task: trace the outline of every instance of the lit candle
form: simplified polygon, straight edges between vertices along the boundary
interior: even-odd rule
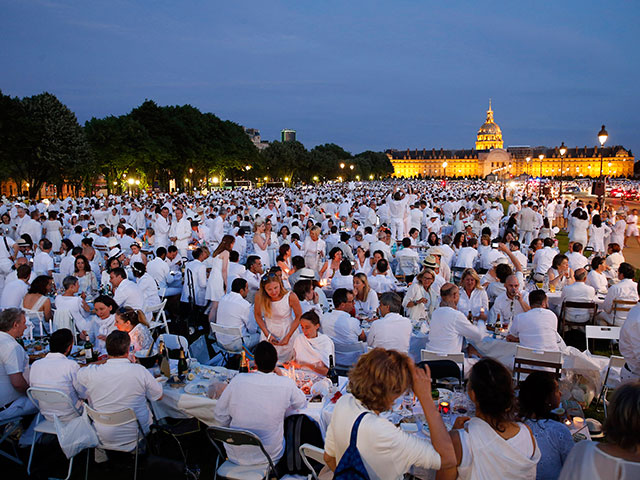
[[[441,401],[443,402],[440,402],[440,412],[446,414],[450,413],[449,412],[449,403],[445,401]]]
[[[584,425],[584,418],[580,417],[573,417],[573,422],[574,426],[578,428],[582,428]]]
[[[572,423],[568,418],[564,423],[568,426],[570,426]]]

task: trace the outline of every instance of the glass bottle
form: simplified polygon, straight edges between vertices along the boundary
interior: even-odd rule
[[[90,364],[93,360],[94,355],[93,350],[93,346],[90,340],[87,340],[84,345],[85,357],[85,362]]]
[[[248,373],[249,371],[248,364],[245,352],[243,349],[241,355],[241,360],[239,368],[239,372],[242,373]]]
[[[183,347],[181,346],[180,348],[178,364],[178,375],[186,375],[188,372],[188,364],[185,357],[185,353]]]
[[[336,370],[335,369],[334,364],[333,355],[329,355],[329,368],[327,374],[327,378],[329,378],[332,384],[337,387],[339,383],[338,375]]]

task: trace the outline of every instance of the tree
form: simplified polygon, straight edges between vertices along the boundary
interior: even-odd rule
[[[381,152],[366,151],[361,153],[360,153],[354,157],[354,161],[363,179],[367,179],[371,175],[378,177],[384,177],[394,172],[394,168],[386,154]]]
[[[261,153],[261,165],[262,173],[272,178],[276,178],[283,179],[287,177],[291,179],[306,178],[309,174],[310,156],[303,144],[297,141],[285,141],[287,142],[274,141],[265,149]]]

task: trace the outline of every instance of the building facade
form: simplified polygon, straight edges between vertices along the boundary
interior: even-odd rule
[[[287,129],[283,129],[281,132],[281,140],[282,142],[291,141],[296,141],[296,132],[295,130]]]
[[[563,158],[558,148],[521,146],[504,147],[501,129],[494,121],[494,114],[490,103],[485,122],[478,130],[474,149],[463,150],[427,149],[402,150],[390,149],[385,152],[394,167],[394,177],[476,177],[483,178],[492,173],[501,178],[509,178],[524,174],[536,177],[598,177],[601,173],[606,176],[617,177],[631,177],[634,172],[634,155],[622,146],[600,147],[582,147],[568,148]]]

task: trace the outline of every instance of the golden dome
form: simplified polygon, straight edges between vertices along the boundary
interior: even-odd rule
[[[500,127],[494,122],[493,111],[491,107],[491,100],[487,111],[487,115],[485,123],[480,128],[477,133],[476,150],[489,150],[495,148],[503,148],[502,134]]]

